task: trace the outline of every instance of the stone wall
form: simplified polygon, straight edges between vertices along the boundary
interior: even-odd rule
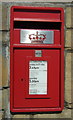
[[[0,119],[3,118],[9,118],[13,120],[15,118],[28,118],[28,120],[32,119],[36,120],[37,117],[38,119],[39,120],[41,118],[63,118],[61,119],[65,118],[67,119],[70,118],[72,119],[72,117],[73,102],[72,97],[72,91],[73,85],[72,87],[73,79],[72,73],[73,63],[73,40],[72,42],[73,36],[73,22],[72,24],[73,18],[73,3],[68,3],[64,2],[62,3],[54,2],[56,3],[42,2],[33,2],[29,1],[31,2],[15,2],[8,3],[6,2],[0,3],[0,17],[2,17],[2,25],[0,21],[0,68],[3,68],[1,69],[0,70]],[[10,9],[12,5],[27,6],[37,6],[54,7],[63,7],[65,11],[65,43],[64,47],[65,59],[65,91],[65,95],[64,102],[65,100],[64,109],[61,113],[52,113],[32,114],[14,114],[14,115],[10,113],[10,104],[9,100],[10,84],[10,68],[9,64],[10,60],[9,61],[10,55],[10,22]],[[1,48],[1,43],[2,45],[2,51]]]

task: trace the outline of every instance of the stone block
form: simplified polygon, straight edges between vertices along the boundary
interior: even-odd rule
[[[2,49],[3,49],[3,47],[9,46],[9,40],[10,36],[9,38],[9,32],[3,31],[5,32],[0,31],[0,54]],[[4,49],[5,49],[5,48],[4,47]]]
[[[52,2],[57,3],[58,1],[58,4],[62,2],[62,3],[71,2],[73,1],[71,0],[58,0],[54,1],[48,0],[30,0],[31,3],[32,2],[41,2],[41,3],[45,2],[49,2],[54,3]],[[24,2],[23,0],[16,0],[17,3],[18,2]],[[10,1],[8,0],[3,0],[6,2],[10,2]],[[25,1],[26,2],[29,3],[29,1],[27,0],[25,0]],[[15,2],[14,0],[11,0],[12,3],[13,2]]]
[[[2,3],[2,30],[8,30],[9,29],[8,20],[8,11],[7,4],[9,3]]]
[[[9,95],[8,90],[9,89],[3,89],[2,92],[2,107],[5,111],[6,110],[8,106],[9,97],[8,93]]]
[[[2,90],[0,90],[0,110],[2,110]]]
[[[71,103],[71,58],[72,60],[71,56],[73,53],[67,52],[66,50],[65,55],[65,100],[66,102]]]
[[[34,115],[34,118],[38,118],[38,120],[40,120],[40,118],[45,118],[43,119],[48,118],[71,118],[71,110],[69,109],[65,109],[60,113],[53,113],[55,114],[51,113],[42,114],[38,114]]]
[[[2,120],[4,114],[3,111],[0,111],[0,120]]]
[[[0,30],[2,30],[2,3],[0,1]]]
[[[10,94],[10,89],[9,88],[7,89],[3,89],[2,96],[2,107],[4,110],[4,117],[7,118],[11,118],[12,116],[10,112],[10,96],[9,98]]]
[[[71,47],[73,50],[73,30],[72,28],[71,37]]]
[[[9,32],[4,31],[3,33],[2,31],[2,42],[6,44],[8,41],[9,43],[9,36],[10,38],[9,33]]]
[[[71,7],[66,7],[66,27],[68,28],[73,27],[73,15],[72,17],[73,13],[73,6]]]
[[[24,120],[26,120],[27,117],[27,120],[30,120],[30,115],[18,114],[17,115],[13,115],[12,117],[13,119],[11,120],[14,120],[16,118],[24,118]]]
[[[1,43],[2,41],[2,31],[0,31],[0,44],[3,44]]]
[[[73,6],[71,8],[71,25],[73,28]],[[73,5],[73,1],[72,4]]]
[[[2,58],[2,87],[7,87],[8,85],[8,65],[7,60],[3,55]]]
[[[73,103],[73,54],[72,52],[71,59],[71,91],[72,99],[72,103]],[[72,104],[72,108],[73,108],[73,104]]]
[[[2,88],[2,56],[0,52],[0,88]]]
[[[68,29],[66,32],[66,38],[65,43],[65,47],[73,48],[72,42],[73,43],[72,39],[73,29]]]

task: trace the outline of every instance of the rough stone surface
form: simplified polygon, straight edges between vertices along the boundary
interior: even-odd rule
[[[73,52],[72,50],[71,59],[71,91],[72,99],[72,103],[73,103]],[[72,108],[73,108],[73,104],[72,104]]]
[[[8,105],[9,98],[8,93],[8,89],[3,89],[2,92],[2,107],[5,111]]]
[[[2,87],[8,86],[8,67],[7,60],[3,55],[2,60]]]
[[[0,90],[0,110],[2,110],[2,90]]]
[[[2,88],[2,55],[0,53],[0,88]]]
[[[0,30],[2,30],[2,3],[0,1]]]
[[[72,4],[71,11],[71,25],[73,29],[73,6]],[[72,3],[73,5],[73,2]]]
[[[66,27],[68,28],[73,27],[73,22],[72,24],[73,18],[72,14],[73,10],[73,7],[66,7],[66,19],[65,17],[66,21]]]
[[[65,55],[65,100],[66,102],[71,103],[71,57],[72,53],[70,53],[66,52]]]
[[[60,5],[62,3],[60,2],[65,3],[69,2],[68,3],[68,5],[71,1],[72,3],[72,0],[57,0],[53,1],[49,0],[30,0],[31,3],[32,2],[42,2],[40,3],[45,2],[43,3],[48,2],[54,3],[52,2],[57,3],[57,1]],[[23,0],[16,0],[16,2],[24,2]],[[5,2],[10,2],[11,1],[8,0],[3,0]],[[26,2],[29,3],[29,1],[27,0],[26,0],[24,1]],[[12,3],[13,2],[15,2],[15,0],[11,0]],[[1,1],[2,1],[2,0],[1,0]]]
[[[72,104],[71,103],[72,113],[72,119],[73,117],[73,52],[72,50],[71,59],[71,102]]]
[[[65,109],[60,113],[58,113],[54,114],[56,113],[52,114],[54,113],[49,114],[51,113],[45,114],[38,114],[34,115],[34,118],[39,118],[39,119],[40,120],[40,118],[67,118],[71,118],[71,110],[69,109]]]
[[[0,120],[2,120],[3,116],[3,111],[0,111]]]
[[[2,30],[8,30],[8,20],[7,22],[8,17],[8,13],[7,4],[3,4],[2,2]]]
[[[10,33],[5,31],[2,32],[1,30],[0,33],[0,50],[3,48],[1,46],[9,46]],[[0,53],[1,53],[2,52],[0,52]]]
[[[4,113],[5,117],[6,118],[11,118],[12,114],[11,116],[10,109],[10,91],[9,93],[10,89],[9,88],[7,89],[3,89],[2,96],[2,108],[4,109],[5,115]]]
[[[20,114],[18,115],[13,115],[13,117],[11,118],[30,118],[30,115],[26,115],[22,114],[24,115]],[[29,119],[29,120],[30,120],[31,119]]]
[[[3,44],[7,44],[9,41],[10,35],[9,31],[6,31],[2,32],[2,40]]]
[[[73,50],[73,30],[72,28],[71,37],[71,47]]]
[[[0,44],[2,41],[2,31],[0,31]]]
[[[66,38],[65,43],[65,47],[73,48],[72,41],[72,39],[73,29],[68,29],[66,32]]]

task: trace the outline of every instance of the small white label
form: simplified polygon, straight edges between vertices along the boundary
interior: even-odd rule
[[[30,61],[29,64],[29,94],[47,94],[47,61]]]

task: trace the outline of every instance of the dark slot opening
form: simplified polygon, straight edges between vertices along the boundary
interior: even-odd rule
[[[19,29],[56,29],[60,30],[61,26],[61,23],[59,22],[42,22],[28,21],[14,21],[14,28]]]
[[[44,9],[46,10],[36,9],[38,10],[34,9],[19,9],[15,8],[14,11],[15,12],[33,12],[37,13],[35,12],[44,13],[60,13],[62,11],[58,10],[48,10]]]

